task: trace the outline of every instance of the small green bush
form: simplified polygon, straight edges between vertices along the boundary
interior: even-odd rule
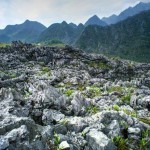
[[[100,88],[95,86],[90,86],[92,87],[89,87],[88,91],[85,95],[86,97],[93,98],[97,96],[100,96],[101,94],[101,89]]]
[[[127,109],[123,109],[124,113],[125,113],[130,116],[137,118],[137,112],[135,111],[131,111]]]
[[[60,143],[60,137],[55,131],[54,134],[54,142],[55,146],[58,146]]]
[[[69,97],[70,96],[74,93],[74,90],[68,89],[70,90],[67,90],[63,93]]]
[[[131,95],[131,93],[129,93],[125,95],[121,98],[122,102],[126,102],[128,105],[130,103]]]
[[[129,150],[129,148],[127,144],[128,140],[129,139],[124,139],[123,137],[117,136],[112,139],[112,140],[117,147],[117,150]]]
[[[86,112],[92,114],[97,114],[95,113],[99,112],[99,108],[96,106],[92,105],[86,108]]]
[[[110,93],[113,92],[117,92],[122,93],[124,91],[123,87],[119,86],[111,86],[113,87],[109,88],[108,92]]]
[[[113,105],[113,109],[116,111],[119,111],[120,109],[121,108],[117,105]]]
[[[50,77],[51,73],[51,70],[47,67],[42,67],[41,71],[41,75],[48,74]]]

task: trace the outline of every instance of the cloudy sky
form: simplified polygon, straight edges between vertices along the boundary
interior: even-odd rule
[[[73,22],[77,24],[81,22],[83,23],[90,17],[95,14],[97,14],[100,18],[112,15],[114,12],[114,14],[118,14],[127,7],[136,5],[140,1],[138,0],[0,0],[0,4],[1,8],[0,13],[0,29],[4,28],[7,24],[19,24],[23,22],[27,19],[40,22],[47,26],[55,22],[61,22],[65,19],[69,24],[69,22]],[[143,2],[150,2],[150,0],[140,0]]]

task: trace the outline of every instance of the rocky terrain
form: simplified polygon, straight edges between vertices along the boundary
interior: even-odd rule
[[[20,42],[13,42],[11,46],[0,48],[0,150],[118,150],[146,150],[150,149],[150,76],[150,64],[145,64],[122,60],[115,58],[108,58],[104,56],[95,54],[87,54],[81,50],[66,46],[65,48],[49,47],[40,47],[29,44],[23,44]]]

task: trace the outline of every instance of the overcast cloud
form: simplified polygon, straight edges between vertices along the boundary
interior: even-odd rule
[[[6,25],[11,24],[18,24],[24,22],[26,19],[38,21],[42,23],[47,26],[55,22],[63,22],[61,21],[65,20],[68,22],[73,22],[77,24],[81,22],[82,23],[83,23],[90,17],[95,14],[97,14],[100,18],[112,15],[113,14],[118,14],[127,7],[136,5],[140,1],[138,0],[0,0],[0,4],[1,8],[0,13],[0,28],[4,28]],[[140,0],[143,2],[150,2],[150,0]]]

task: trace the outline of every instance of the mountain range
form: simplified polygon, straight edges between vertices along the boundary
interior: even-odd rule
[[[145,3],[141,2],[139,3],[135,6],[134,7],[130,7],[125,10],[118,15],[113,14],[112,16],[108,17],[101,18],[103,19],[101,20],[105,22],[109,25],[110,24],[114,24],[121,21],[126,19],[131,16],[133,16],[137,14],[142,12],[143,11],[149,10],[150,8],[150,3]]]
[[[83,24],[79,24],[78,26],[72,23],[68,24],[68,23],[64,21],[61,23],[57,23],[53,24],[47,28],[47,29],[42,32],[38,39],[39,42],[41,42],[53,40],[58,40],[64,43],[71,44],[75,42],[76,40],[77,39],[78,39],[80,34],[84,29],[85,28]]]
[[[150,10],[146,11],[136,15],[116,24],[104,27],[97,26],[97,25],[93,26],[89,26],[85,28],[80,37],[77,41],[76,45],[81,48],[90,52],[92,51],[106,54],[119,56],[125,58],[140,61],[150,62]]]
[[[10,42],[14,40],[20,40],[24,42],[33,42],[37,40],[39,36],[42,32],[43,31],[47,28],[46,27],[40,23],[36,21],[32,21],[26,20],[24,23],[16,25],[7,25],[5,29],[1,30],[0,31],[0,42]]]
[[[4,42],[8,43],[14,40],[20,40],[24,42],[36,42],[41,43],[48,42],[54,40],[58,41],[81,48],[82,48],[86,51],[91,52],[105,53],[105,54],[118,56],[129,59],[146,62],[150,62],[150,28],[149,30],[150,24],[150,3],[140,3],[133,7],[130,7],[122,12],[118,15],[113,15],[109,17],[100,19],[97,15],[93,16],[86,21],[84,25],[81,23],[78,25],[64,21],[61,23],[55,23],[51,25],[47,28],[39,22],[26,20],[24,23],[16,25],[9,25],[4,29],[0,31],[0,42]]]

